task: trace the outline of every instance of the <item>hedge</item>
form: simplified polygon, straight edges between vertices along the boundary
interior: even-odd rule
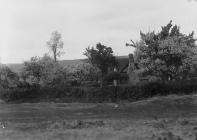
[[[158,95],[181,94],[189,94],[197,91],[197,81],[177,81],[175,82],[172,81],[168,82],[158,82],[142,83],[134,86],[128,85],[122,85],[117,87],[117,90],[115,87],[111,86],[104,86],[103,88],[97,87],[69,87],[65,86],[45,87],[40,87],[20,88],[10,89],[3,92],[0,95],[2,99],[8,102],[46,102],[50,101],[59,102],[109,102],[119,100],[123,100],[134,101],[155,96]]]

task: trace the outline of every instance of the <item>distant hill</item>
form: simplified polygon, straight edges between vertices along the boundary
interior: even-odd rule
[[[85,62],[88,60],[86,59],[75,59],[73,60],[61,60],[59,61],[60,65],[63,65],[61,66],[66,67],[70,65],[75,65],[80,63]],[[21,72],[23,68],[23,64],[21,63],[17,63],[13,64],[5,64],[14,72],[19,73]],[[118,56],[117,59],[120,67],[123,67],[127,62],[128,64],[128,56]]]
[[[76,59],[72,60],[63,60],[59,61],[59,64],[63,66],[64,67],[66,67],[70,65],[76,65],[82,63],[86,61],[86,59]]]
[[[21,72],[23,68],[23,64],[21,63],[17,63],[13,64],[6,64],[13,72],[20,73]]]
[[[64,67],[71,65],[75,65],[80,63],[86,60],[84,59],[77,59],[73,60],[63,60],[59,61],[60,65],[62,65]],[[13,72],[20,73],[22,70],[24,66],[23,63],[19,63],[11,64],[13,63],[9,64],[6,64]]]

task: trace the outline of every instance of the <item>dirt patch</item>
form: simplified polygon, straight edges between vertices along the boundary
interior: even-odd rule
[[[39,128],[50,129],[75,129],[90,128],[95,128],[105,126],[105,125],[104,121],[100,120],[89,120],[91,121],[85,120],[76,120],[68,121],[64,120],[66,121],[58,121],[52,122],[50,121],[41,123],[39,126]]]

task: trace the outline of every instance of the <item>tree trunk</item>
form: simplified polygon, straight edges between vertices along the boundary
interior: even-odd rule
[[[54,52],[54,60],[56,63],[57,59],[56,56],[57,58],[56,53],[56,49]]]

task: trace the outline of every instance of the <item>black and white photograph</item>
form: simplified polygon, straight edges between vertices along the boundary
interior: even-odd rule
[[[197,140],[197,0],[0,0],[0,140]]]

